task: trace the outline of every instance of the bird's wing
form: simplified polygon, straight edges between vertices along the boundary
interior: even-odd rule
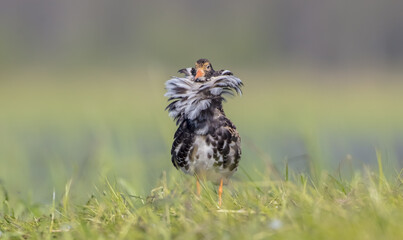
[[[194,142],[194,134],[190,129],[188,126],[187,121],[183,121],[175,133],[174,137],[174,141],[172,145],[171,152],[171,158],[173,165],[177,168],[184,168],[187,170],[189,167],[188,156],[190,151],[191,152],[192,151],[192,147]]]
[[[237,168],[241,155],[241,151],[240,142],[241,140],[236,128],[229,119],[225,118],[224,125],[216,129],[213,135],[214,139],[216,142],[216,151],[214,151],[214,157],[220,161],[215,162],[218,166],[222,166],[225,170],[227,168],[232,171]]]

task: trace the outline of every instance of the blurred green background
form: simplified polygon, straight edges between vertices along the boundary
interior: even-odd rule
[[[28,1],[4,0],[0,2],[0,182],[8,191],[28,201],[50,202],[53,189],[60,195],[67,181],[73,179],[73,197],[78,200],[86,200],[96,186],[107,177],[128,183],[136,194],[146,194],[154,187],[163,171],[171,175],[181,175],[172,167],[170,159],[170,146],[176,126],[165,111],[164,84],[180,68],[192,66],[198,58],[209,58],[216,69],[230,69],[245,83],[243,96],[228,99],[224,107],[228,116],[237,126],[242,137],[243,151],[241,170],[234,176],[235,181],[246,179],[245,171],[256,180],[267,174],[283,174],[286,161],[295,172],[313,173],[324,170],[347,177],[366,166],[377,166],[376,150],[380,152],[388,175],[395,175],[403,167],[403,82],[403,1],[283,1],[207,1],[163,0],[140,1],[73,0],[69,1],[37,0]]]

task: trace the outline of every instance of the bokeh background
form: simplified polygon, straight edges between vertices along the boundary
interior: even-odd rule
[[[244,96],[230,98],[224,107],[227,114],[237,126],[243,141],[243,160],[234,181],[258,180],[267,175],[282,177],[286,162],[296,173],[319,174],[322,170],[343,178],[350,178],[355,171],[377,166],[377,159],[381,158],[386,172],[391,176],[398,174],[403,165],[403,1],[348,0],[330,1],[303,1],[277,0],[271,1],[209,0],[137,1],[77,0],[65,1],[43,0],[1,0],[0,5],[0,183],[13,195],[26,201],[50,202],[53,189],[60,196],[68,180],[73,179],[72,196],[79,201],[87,199],[95,187],[108,178],[131,187],[134,194],[146,194],[153,188],[164,171],[171,176],[182,177],[170,163],[170,146],[176,126],[165,111],[164,84],[180,68],[192,66],[198,58],[209,58],[216,69],[230,69],[245,83]]]

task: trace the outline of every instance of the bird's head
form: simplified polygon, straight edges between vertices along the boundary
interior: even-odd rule
[[[195,64],[196,75],[195,76],[195,81],[205,81],[205,80],[210,78],[212,75],[214,71],[214,70],[209,60],[205,59],[199,59]]]

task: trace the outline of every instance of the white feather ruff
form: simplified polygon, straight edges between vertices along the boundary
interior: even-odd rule
[[[165,83],[165,86],[167,91],[164,96],[168,97],[171,102],[168,106],[169,116],[175,119],[179,119],[184,118],[192,120],[196,119],[202,111],[210,107],[213,99],[223,99],[222,94],[229,94],[233,95],[234,92],[241,94],[242,81],[238,78],[232,75],[220,75],[222,76],[213,77],[209,80],[205,82],[196,82],[193,80],[193,76],[188,76],[184,78],[178,77],[173,77]]]

